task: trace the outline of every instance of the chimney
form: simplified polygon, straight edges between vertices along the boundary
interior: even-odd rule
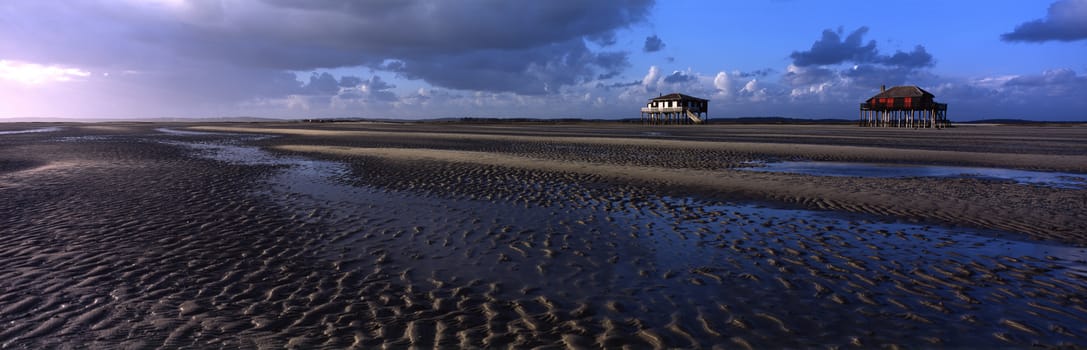
[[[880,88],[881,93],[886,91],[886,87],[885,85],[881,85],[881,90]]]

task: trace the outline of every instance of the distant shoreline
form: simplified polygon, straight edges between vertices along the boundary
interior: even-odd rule
[[[443,123],[462,124],[516,124],[537,125],[560,124],[641,124],[641,120],[637,118],[611,119],[575,118],[521,118],[475,117],[414,119],[370,118],[297,118],[285,119],[250,117],[226,117],[222,118],[158,118],[136,119],[89,119],[67,118],[0,118],[0,124],[25,123],[268,123],[341,123],[364,122],[407,124],[439,124]],[[708,124],[734,125],[855,125],[857,120],[828,118],[814,119],[779,117],[739,117],[737,118],[710,118]],[[1028,126],[1087,126],[1087,121],[1055,121],[1012,119],[981,119],[969,121],[953,121],[952,125],[971,126],[996,126],[1005,125]]]

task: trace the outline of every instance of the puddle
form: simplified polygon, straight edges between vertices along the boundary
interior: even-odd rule
[[[219,133],[205,132],[182,130],[178,130],[167,128],[158,128],[154,130],[166,134],[177,135],[187,135],[191,136],[196,135],[206,136],[211,135],[232,135],[225,133]]]
[[[164,128],[159,128],[155,131],[174,136],[207,136],[216,137],[213,139],[201,138],[200,141],[189,141],[185,139],[155,140],[161,143],[184,146],[202,151],[202,155],[208,158],[233,163],[247,165],[290,165],[294,163],[302,164],[311,161],[299,159],[287,159],[275,156],[256,147],[248,146],[242,146],[240,142],[260,140],[275,137],[271,135],[237,134],[189,131]]]
[[[62,129],[61,127],[45,127],[47,128],[42,128],[22,130],[0,131],[0,135],[18,134],[27,133],[34,133],[53,132],[58,131]]]
[[[997,168],[887,164],[879,164],[836,162],[784,161],[783,162],[759,163],[759,166],[739,169],[749,171],[794,173],[821,176],[899,178],[912,177],[966,177],[1014,181],[1021,184],[1038,185],[1059,188],[1077,189],[1087,187],[1087,174],[1033,171]]]

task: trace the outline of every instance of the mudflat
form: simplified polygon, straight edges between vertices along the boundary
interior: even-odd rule
[[[819,125],[721,125],[656,127],[624,124],[298,123],[177,124],[153,123],[45,124],[0,124],[0,345],[10,348],[75,347],[112,348],[179,347],[282,348],[408,347],[739,347],[1009,347],[1084,345],[1087,339],[1087,177],[1087,127],[966,126],[940,130],[885,129]],[[861,177],[749,171],[744,168],[785,160],[1000,168],[1066,173],[1072,186],[1051,186],[990,177]]]

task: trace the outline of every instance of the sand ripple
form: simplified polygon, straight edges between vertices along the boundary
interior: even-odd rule
[[[75,166],[43,169],[30,175],[0,174],[22,185],[0,188],[0,321],[0,346],[8,348],[180,348],[575,347],[693,348],[866,347],[1013,347],[1077,345],[1087,336],[1087,271],[1083,267],[1087,252],[1069,246],[1024,242],[1012,233],[896,220],[883,217],[778,207],[632,181],[621,181],[592,172],[374,156],[322,156],[326,161],[262,153],[244,143],[268,144],[283,141],[208,135],[166,135],[149,126],[122,134],[63,140],[42,134],[37,142],[0,143],[0,159],[24,159],[40,164],[77,162]],[[81,137],[75,129],[60,137]]]

